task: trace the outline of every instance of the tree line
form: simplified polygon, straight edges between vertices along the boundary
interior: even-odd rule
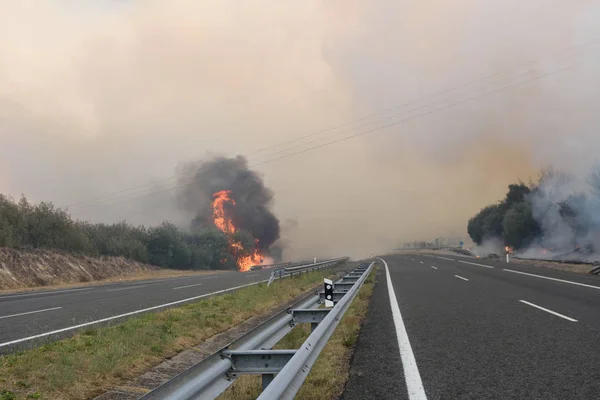
[[[598,247],[597,241],[600,237],[600,170],[596,170],[583,181],[569,174],[547,169],[542,172],[538,182],[526,184],[522,182],[509,185],[506,197],[497,203],[485,207],[468,221],[468,233],[474,242],[480,246],[487,239],[499,238],[507,245],[515,249],[523,249],[533,245],[554,250],[584,250],[589,253],[594,252]]]
[[[156,227],[134,226],[126,222],[112,224],[94,223],[75,220],[65,211],[48,202],[32,204],[24,196],[18,201],[0,194],[0,247],[23,249],[46,249],[91,256],[118,256],[166,268],[187,269],[236,269],[235,256],[229,252],[229,241],[222,232],[212,227],[196,227],[190,231],[185,231],[170,223],[166,222]],[[253,252],[255,244],[250,234],[240,231],[234,239],[240,241],[248,252]]]

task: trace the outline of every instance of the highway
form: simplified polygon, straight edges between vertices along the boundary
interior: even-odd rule
[[[451,256],[403,255],[382,256],[387,264],[387,269],[380,269],[368,316],[359,338],[350,373],[350,379],[342,398],[346,400],[383,399],[545,399],[600,399],[600,278],[596,277],[529,266]]]
[[[77,329],[97,326],[101,323],[105,323],[145,312],[159,310],[165,307],[178,305],[227,290],[268,280],[271,270],[266,269],[242,273],[238,272],[228,272],[193,276],[119,283],[58,290],[9,294],[0,296],[0,353],[7,352],[16,347],[33,345],[39,341],[69,336]]]

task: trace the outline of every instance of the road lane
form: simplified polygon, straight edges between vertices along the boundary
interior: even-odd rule
[[[0,316],[10,316],[10,318],[0,318],[0,352],[7,351],[13,346],[12,342],[50,332],[66,330],[55,336],[60,337],[71,334],[68,328],[97,321],[108,320],[116,316],[125,315],[146,309],[152,309],[163,305],[243,285],[250,285],[268,279],[271,270],[257,271],[249,280],[246,273],[233,272],[163,279],[101,285],[77,289],[52,291],[0,296]],[[35,310],[53,309],[53,312],[35,312]]]
[[[501,268],[487,268],[458,262],[453,259],[434,259],[417,256],[392,255],[383,258],[389,263],[390,275],[424,387],[428,399],[587,399],[598,398],[600,393],[600,373],[597,367],[600,363],[599,292],[593,289],[503,272]],[[361,354],[361,347],[372,346],[371,355],[374,359],[388,353],[392,344],[389,339],[382,343],[375,333],[361,333],[355,358]],[[370,386],[385,385],[386,381],[364,370],[363,381],[371,382]],[[388,398],[409,399],[407,391]],[[360,399],[366,392],[355,391],[350,399]],[[457,279],[454,275],[469,279],[468,283]],[[394,329],[393,325],[387,324],[383,329]],[[574,322],[547,311],[578,321]],[[383,290],[379,281],[376,290]],[[428,260],[426,266],[419,262]],[[529,304],[549,310],[544,311]]]
[[[501,268],[502,264],[493,269],[483,268],[477,265],[454,262],[443,260],[436,260],[435,264],[442,270],[467,277],[478,280],[479,284],[492,290],[500,283],[507,285],[505,291],[516,296],[523,296],[517,299],[521,299],[543,305],[548,308],[573,317],[597,332],[600,332],[600,291],[595,289],[596,285],[591,284],[600,281],[594,277],[589,278],[576,273],[560,274],[561,279],[569,282],[557,281],[555,271],[547,271],[540,267],[534,272],[541,277],[530,276],[528,271],[526,274],[508,272]],[[523,270],[522,266],[510,265],[511,270]],[[546,279],[539,278],[547,276],[548,272],[553,275]],[[529,272],[532,267],[526,267]]]

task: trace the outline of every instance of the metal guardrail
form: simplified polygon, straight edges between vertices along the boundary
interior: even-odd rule
[[[337,303],[327,314],[321,322],[316,326],[311,334],[268,386],[263,385],[263,391],[257,400],[284,399],[293,399],[304,382],[316,360],[348,308],[358,293],[360,288],[373,268],[374,262],[367,267],[359,267],[356,271],[361,273],[357,279],[351,274],[341,280],[340,284],[346,279],[354,282],[353,286],[347,291],[336,292],[334,282],[334,302],[336,302],[335,294],[339,292],[342,296]]]
[[[326,268],[339,264],[348,260],[347,256],[341,258],[333,259],[320,262],[287,267],[273,270],[271,274],[267,285],[269,286],[276,279],[281,279],[287,276],[293,276],[300,273],[305,273],[321,269]]]
[[[170,399],[186,400],[197,399],[207,400],[216,398],[242,374],[262,374],[263,390],[260,399],[292,398],[304,381],[311,367],[373,267],[373,263],[361,265],[334,283],[334,295],[337,284],[342,296],[332,309],[319,309],[324,293],[314,293],[286,310],[278,314],[235,341],[141,398],[141,400]],[[298,323],[311,323],[312,333],[301,348],[297,350],[271,350],[273,346],[292,330]],[[270,392],[282,393],[282,397],[269,395]],[[353,283],[349,289],[342,284]]]

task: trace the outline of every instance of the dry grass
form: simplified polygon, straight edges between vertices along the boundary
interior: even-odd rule
[[[373,271],[361,289],[357,297],[347,311],[313,367],[307,379],[295,399],[300,400],[312,400],[317,399],[322,400],[335,399],[340,396],[348,379],[351,355],[359,334],[361,325],[367,314],[369,302],[374,288],[374,277],[375,271]],[[222,400],[250,400],[258,397],[262,389],[260,376],[242,376],[217,399]],[[310,334],[310,324],[303,324],[292,330],[275,348],[280,349],[298,349]]]
[[[206,299],[177,308],[133,318],[114,326],[88,330],[71,338],[46,344],[38,348],[0,357],[0,400],[36,398],[59,400],[91,398],[138,375],[153,366],[185,349],[198,344],[210,337],[239,324],[252,316],[267,312],[278,304],[292,299],[311,288],[332,272],[318,271],[303,276],[279,281],[269,287],[264,284],[248,287],[233,293]]]

